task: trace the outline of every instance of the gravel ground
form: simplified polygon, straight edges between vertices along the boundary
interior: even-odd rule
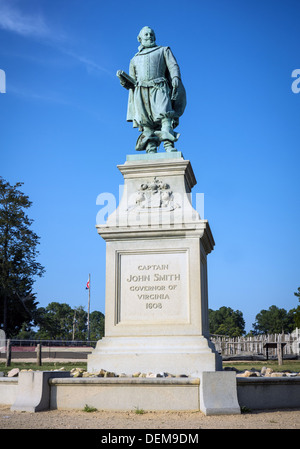
[[[255,411],[239,415],[206,416],[201,412],[146,412],[138,415],[135,411],[125,412],[98,411],[94,412],[56,410],[34,413],[11,411],[9,406],[0,406],[0,429],[300,429],[300,409],[293,410]]]

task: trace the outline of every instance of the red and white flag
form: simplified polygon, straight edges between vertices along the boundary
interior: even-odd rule
[[[86,289],[89,289],[90,287],[90,280],[88,280],[86,285]]]

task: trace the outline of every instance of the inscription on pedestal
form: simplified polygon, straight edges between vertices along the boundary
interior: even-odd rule
[[[158,323],[167,322],[188,322],[189,318],[188,265],[188,256],[186,250],[179,251],[157,252],[150,252],[139,254],[135,254],[123,253],[119,254],[119,272],[118,293],[117,297],[120,322],[128,322],[137,321]]]

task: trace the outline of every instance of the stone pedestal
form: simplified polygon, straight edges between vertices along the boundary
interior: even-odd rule
[[[203,371],[215,371],[221,369],[221,360],[209,338],[208,315],[207,256],[213,249],[214,241],[208,222],[200,218],[190,201],[190,193],[196,181],[190,162],[182,157],[181,152],[127,156],[126,164],[118,166],[124,178],[124,192],[118,208],[109,217],[106,224],[97,226],[98,233],[106,240],[106,288],[105,337],[97,343],[95,350],[88,357],[88,370],[92,372],[102,368],[113,372],[131,374],[135,372],[168,372],[174,374],[185,374],[199,377]]]

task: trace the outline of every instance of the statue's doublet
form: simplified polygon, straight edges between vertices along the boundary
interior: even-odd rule
[[[176,60],[169,47],[157,47],[145,48],[136,54],[132,59],[130,65],[130,74],[141,86],[146,81],[165,79],[172,79],[176,77],[180,78],[180,71]]]
[[[169,47],[156,46],[151,48],[144,48],[137,53],[130,62],[129,75],[136,80],[137,85],[134,91],[130,90],[129,97],[127,117],[127,121],[133,121],[133,127],[141,127],[144,125],[155,127],[164,116],[175,118],[182,115],[185,105],[185,92],[181,82],[179,100],[175,102],[180,106],[176,110],[176,104],[170,100],[170,91],[173,77],[181,78],[179,67],[176,60]]]

